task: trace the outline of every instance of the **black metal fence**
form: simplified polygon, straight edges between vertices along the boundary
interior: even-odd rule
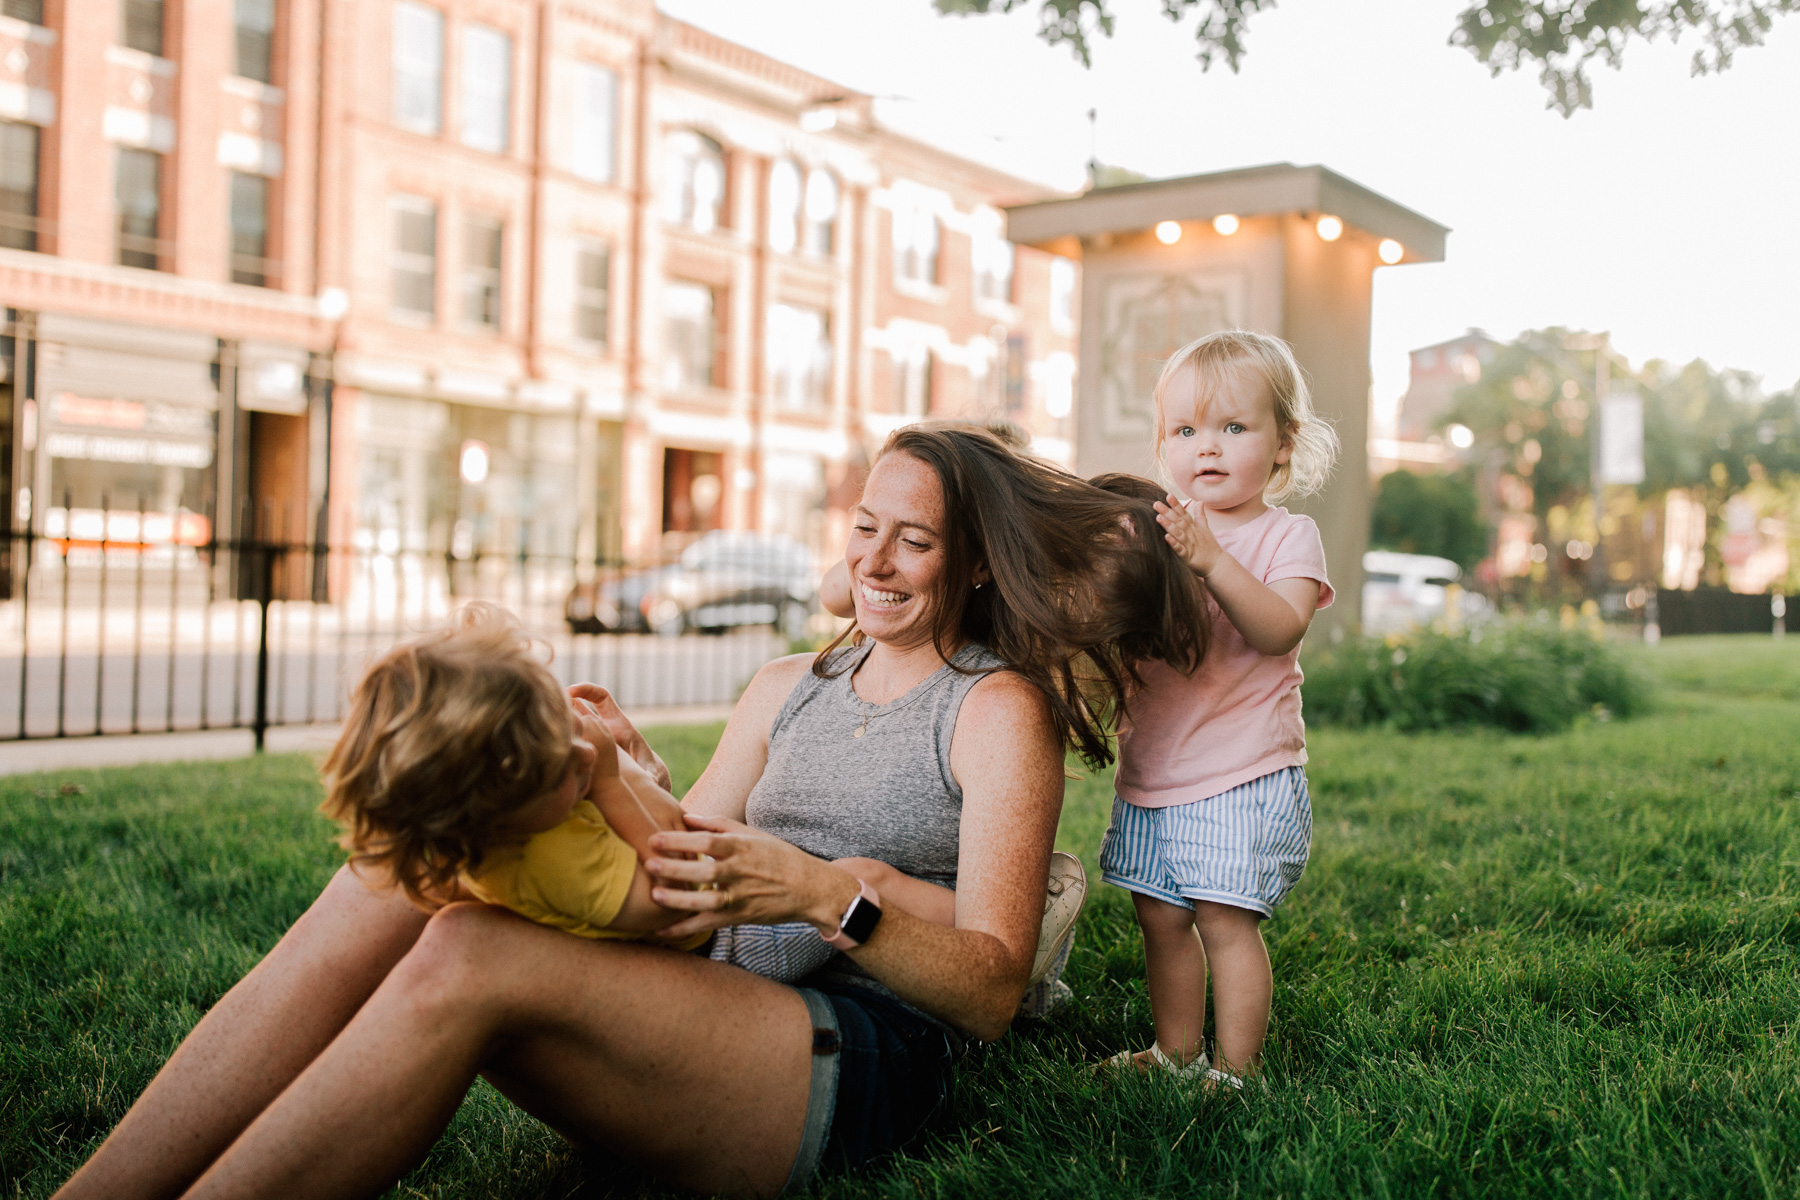
[[[1659,589],[1657,595],[1660,633],[1665,636],[1718,633],[1769,633],[1786,627],[1787,599],[1782,595],[1733,593],[1725,588],[1702,588],[1687,591]]]
[[[750,535],[709,535],[673,564],[594,563],[567,556],[410,552],[371,534],[346,545],[270,539],[185,541],[179,519],[153,513],[69,513],[51,529],[11,534],[0,555],[0,741],[141,732],[249,728],[260,746],[269,727],[336,721],[363,664],[397,642],[445,623],[468,600],[502,604],[551,649],[551,668],[565,683],[580,680],[604,684],[627,708],[729,704],[760,665],[786,649],[812,618],[817,575],[803,550]]]

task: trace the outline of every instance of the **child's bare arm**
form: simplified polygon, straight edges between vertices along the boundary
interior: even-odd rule
[[[679,806],[625,749],[614,744],[584,700],[575,700],[576,716],[584,734],[594,738],[597,751],[587,794],[613,831],[630,845],[639,858],[627,899],[607,927],[626,932],[647,933],[662,929],[687,914],[658,905],[651,898],[652,881],[641,864],[649,852],[648,838],[658,831],[685,829]]]
[[[1318,605],[1319,581],[1301,578],[1282,579],[1265,585],[1220,546],[1204,519],[1203,508],[1198,517],[1192,515],[1172,496],[1155,506],[1166,539],[1202,578],[1223,612],[1252,648],[1266,655],[1284,655],[1303,639]]]
[[[956,893],[951,889],[909,876],[887,863],[865,858],[836,859],[834,864],[867,883],[879,893],[883,906],[894,905],[923,920],[945,927],[954,927]]]
[[[821,607],[831,614],[840,618],[849,619],[855,617],[855,611],[850,578],[846,560],[840,558],[825,574],[820,584],[818,595]]]

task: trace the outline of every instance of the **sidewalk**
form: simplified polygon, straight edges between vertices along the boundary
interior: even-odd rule
[[[129,766],[144,763],[230,759],[250,756],[254,751],[254,736],[249,729],[218,730],[0,742],[0,776],[74,769]],[[266,734],[266,749],[268,753],[325,752],[335,741],[340,726],[334,724],[271,727]],[[637,708],[631,718],[641,728],[721,722],[730,717],[731,705],[702,705],[665,708]]]

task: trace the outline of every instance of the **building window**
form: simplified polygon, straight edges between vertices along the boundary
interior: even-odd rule
[[[896,279],[915,283],[935,284],[937,280],[940,237],[939,224],[936,214],[921,206],[897,205],[893,212],[893,235]]]
[[[121,26],[120,41],[124,46],[158,57],[163,56],[164,24],[164,5],[162,0],[121,0]]]
[[[834,233],[839,204],[839,188],[835,176],[827,170],[815,168],[808,172],[805,193],[802,247],[808,253],[828,258],[834,252]]]
[[[769,182],[769,219],[768,240],[770,248],[779,253],[790,253],[797,248],[799,240],[799,225],[803,185],[800,169],[791,161],[782,158],[772,165]]]
[[[575,67],[576,100],[574,109],[572,169],[577,176],[593,182],[612,182],[615,176],[616,148],[617,74],[607,68],[584,63]]]
[[[116,165],[117,245],[118,262],[123,265],[157,270],[159,260],[161,155],[142,149],[121,147],[117,151]]]
[[[231,172],[230,181],[231,277],[234,283],[261,286],[269,286],[272,265],[267,261],[269,181],[265,177],[241,172]]]
[[[392,55],[393,87],[393,120],[398,126],[423,134],[436,134],[441,130],[444,21],[439,10],[408,0],[395,4]]]
[[[716,303],[713,289],[701,284],[670,280],[663,287],[664,331],[665,340],[662,379],[663,390],[674,392],[692,392],[714,387],[718,378],[716,355]]]
[[[502,32],[481,25],[468,25],[462,33],[462,142],[469,147],[494,153],[503,153],[509,145],[511,38]]]
[[[33,251],[37,250],[39,134],[37,127],[25,123],[0,122],[0,246]]]
[[[472,217],[465,220],[462,271],[462,314],[466,323],[497,330],[501,324],[501,294],[503,226],[499,220],[486,217]]]
[[[976,233],[972,240],[974,295],[976,300],[1003,303],[1012,301],[1015,249],[1012,243],[994,233]]]
[[[816,309],[776,303],[769,311],[768,328],[771,387],[776,408],[789,411],[822,412],[829,408],[833,353],[827,313]]]
[[[273,44],[276,12],[275,0],[234,0],[235,28],[235,74],[267,84],[273,82]]]
[[[393,279],[393,309],[398,313],[429,318],[435,314],[436,263],[436,206],[430,200],[403,195],[392,200],[393,236],[391,264]]]
[[[23,21],[35,25],[42,25],[43,7],[42,0],[4,0],[0,5],[0,15]]]
[[[901,414],[915,418],[929,416],[932,407],[934,366],[933,355],[922,345],[895,350],[894,355],[894,390]]]
[[[1059,332],[1069,332],[1073,327],[1073,322],[1076,274],[1074,262],[1065,258],[1057,257],[1051,260],[1049,308],[1052,326]]]
[[[576,255],[575,334],[579,339],[601,346],[609,342],[610,294],[610,248],[602,244],[580,249]]]
[[[664,215],[666,219],[704,233],[719,228],[725,193],[724,152],[718,143],[691,130],[681,130],[670,134],[665,143]]]

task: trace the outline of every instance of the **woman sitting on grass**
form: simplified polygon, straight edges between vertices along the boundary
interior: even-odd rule
[[[426,915],[388,878],[347,866],[261,963],[209,1011],[100,1149],[59,1194],[69,1197],[378,1195],[427,1153],[478,1074],[576,1143],[602,1145],[679,1187],[760,1194],[806,1183],[822,1163],[849,1169],[911,1144],[945,1100],[954,1060],[969,1039],[1001,1037],[1017,1008],[1037,943],[1045,874],[1060,807],[1065,747],[1103,763],[1111,752],[1070,660],[1092,663],[1091,695],[1115,703],[1129,668],[1121,642],[1157,649],[1191,644],[1202,617],[1196,589],[1183,617],[1134,594],[1161,552],[1159,531],[1131,504],[1020,457],[983,432],[902,430],[891,438],[866,484],[847,549],[860,644],[768,663],[748,686],[706,771],[686,798],[686,830],[650,834],[649,902],[684,915],[661,933],[675,941],[734,924],[806,921],[845,951],[795,989],[701,957],[634,941],[580,939],[490,905],[454,902]],[[832,858],[867,857],[955,889],[953,927],[934,925],[880,899]],[[553,808],[583,794],[594,756],[576,747],[561,778],[517,780],[518,798]],[[666,769],[597,688],[611,736],[667,787]]]

